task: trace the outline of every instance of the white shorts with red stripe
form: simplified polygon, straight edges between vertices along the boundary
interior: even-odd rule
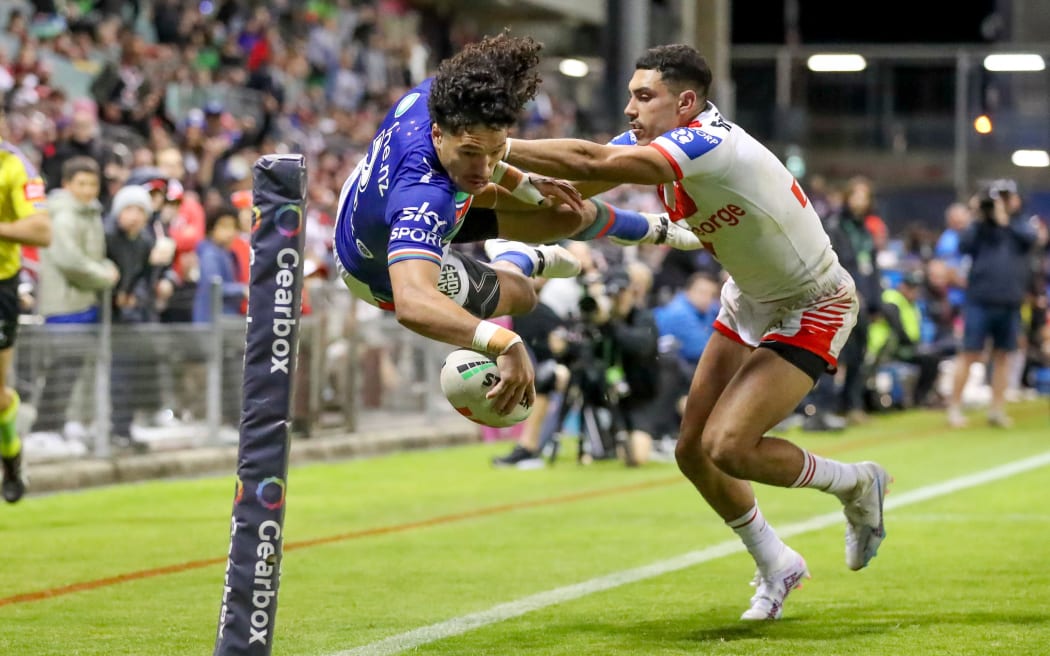
[[[779,342],[796,346],[819,356],[827,362],[829,371],[834,371],[839,354],[857,320],[859,306],[854,280],[843,268],[837,267],[816,292],[783,301],[763,302],[753,300],[744,294],[730,277],[721,290],[721,308],[713,328],[734,341],[752,347],[757,347],[763,342]]]

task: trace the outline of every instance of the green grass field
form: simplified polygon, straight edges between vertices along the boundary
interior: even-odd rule
[[[554,467],[537,471],[493,470],[487,460],[507,445],[484,445],[293,468],[289,480],[283,567],[273,654],[283,656],[342,656],[409,652],[418,654],[657,655],[684,654],[811,655],[1050,654],[1050,545],[1050,411],[1045,400],[1012,406],[1017,426],[1008,432],[984,427],[949,432],[940,413],[893,414],[838,436],[790,434],[813,451],[843,460],[877,459],[895,476],[886,523],[889,536],[869,569],[850,573],[843,561],[842,523],[821,518],[839,510],[837,500],[814,491],[758,487],[759,499],[767,519],[806,557],[814,578],[788,600],[783,621],[747,625],[736,620],[750,597],[753,566],[736,539],[669,463],[630,470],[609,461],[580,469],[567,455]],[[0,569],[0,656],[211,655],[221,595],[234,476],[223,477],[139,484],[37,497],[0,509],[0,536],[5,566]]]

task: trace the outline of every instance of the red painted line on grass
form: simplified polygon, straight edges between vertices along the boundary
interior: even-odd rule
[[[323,537],[285,543],[282,550],[287,551],[382,535],[400,533],[422,528],[438,526],[520,510],[556,505],[645,490],[685,482],[682,476],[676,475],[635,484],[581,492],[557,497],[505,504],[433,517],[417,521],[365,529]],[[89,591],[123,583],[185,572],[225,563],[228,556],[190,561],[132,572],[41,590],[17,594],[0,598],[0,607],[49,599],[79,592]],[[819,453],[829,455],[892,442],[942,436],[956,431],[939,430],[916,434],[912,428],[886,435],[845,440],[819,448]]]
[[[286,551],[363,538],[404,532],[417,529],[442,525],[525,509],[555,505],[654,488],[684,481],[681,477],[660,479],[624,486],[582,492],[563,496],[506,504],[434,517],[417,521],[365,529],[324,537],[285,543],[282,550]],[[0,599],[0,607],[10,605],[44,600],[79,592],[89,591],[122,583],[181,573],[227,562],[225,556],[214,558],[191,561],[153,568],[41,590],[17,594]]]

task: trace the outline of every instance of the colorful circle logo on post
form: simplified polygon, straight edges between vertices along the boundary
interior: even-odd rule
[[[302,209],[297,204],[287,204],[280,207],[276,214],[275,224],[278,231],[281,235],[287,238],[292,238],[299,234],[302,228]]]
[[[409,95],[402,99],[395,109],[394,117],[398,118],[408,111],[420,96],[418,92]]]
[[[282,479],[275,477],[269,477],[260,482],[256,490],[256,495],[259,502],[262,506],[270,510],[274,510],[283,506],[285,499],[285,483]]]

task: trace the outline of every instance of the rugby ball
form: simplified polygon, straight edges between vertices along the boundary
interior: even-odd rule
[[[468,349],[458,349],[447,356],[442,366],[440,380],[442,391],[454,409],[468,419],[476,423],[491,427],[508,427],[519,423],[527,418],[531,413],[532,407],[524,405],[524,401],[507,415],[500,415],[495,411],[486,395],[499,380],[499,374],[496,362],[490,356]]]

